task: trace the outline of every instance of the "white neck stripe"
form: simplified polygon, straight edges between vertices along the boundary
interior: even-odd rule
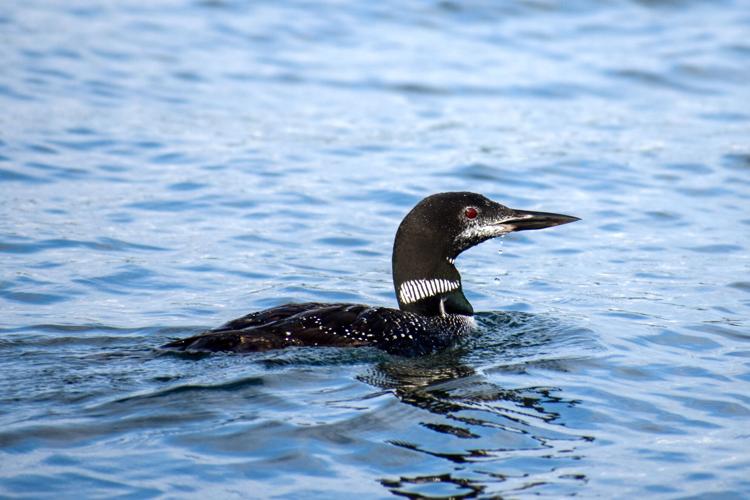
[[[443,293],[455,290],[460,288],[460,281],[453,281],[442,279],[425,280],[421,279],[419,280],[410,280],[402,283],[399,289],[399,297],[402,303],[409,304],[433,296]]]

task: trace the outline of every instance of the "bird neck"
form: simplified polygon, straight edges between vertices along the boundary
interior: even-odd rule
[[[453,258],[448,256],[448,251],[437,242],[412,234],[407,239],[400,228],[395,241],[392,261],[393,281],[400,310],[427,316],[443,316],[451,314],[473,315],[473,309],[463,293],[460,274],[454,264]]]

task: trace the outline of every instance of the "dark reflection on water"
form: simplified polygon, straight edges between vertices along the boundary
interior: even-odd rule
[[[592,442],[594,437],[572,433],[567,429],[558,408],[575,406],[581,402],[565,398],[558,387],[538,387],[506,388],[491,381],[464,361],[469,351],[481,352],[489,371],[522,371],[515,361],[536,354],[540,348],[549,348],[564,330],[557,321],[544,320],[528,313],[481,313],[482,333],[471,346],[465,345],[447,352],[416,360],[386,359],[357,379],[390,391],[401,402],[427,411],[416,425],[438,434],[415,433],[412,439],[388,439],[390,444],[446,461],[444,473],[383,478],[381,483],[396,494],[412,498],[443,496],[471,498],[481,494],[498,494],[529,489],[537,489],[552,484],[556,495],[576,491],[575,481],[587,482],[586,474],[578,473],[555,474],[556,469],[573,465],[582,458],[576,451],[576,443]],[[535,472],[501,473],[494,466],[515,455]],[[558,370],[556,358],[536,359],[534,365]],[[513,360],[510,366],[490,355],[497,338],[502,338],[502,348],[495,344],[495,354]],[[550,474],[545,480],[536,479],[541,474]]]
[[[443,474],[382,479],[382,484],[394,492],[413,498],[436,495],[441,490],[435,485],[456,487],[450,496],[469,497],[491,490],[495,493],[504,489],[501,483],[507,479],[506,474],[486,472],[492,468],[492,462],[507,458],[515,453],[536,455],[525,460],[538,462],[534,469],[545,469],[551,473],[565,462],[581,459],[575,454],[575,441],[586,441],[594,438],[555,433],[549,426],[561,425],[560,416],[553,408],[559,405],[574,405],[578,402],[555,395],[560,389],[545,387],[527,387],[519,389],[505,389],[484,380],[469,367],[455,359],[446,361],[446,365],[423,367],[386,362],[378,366],[377,383],[391,390],[401,402],[418,407],[440,417],[438,421],[423,421],[418,424],[441,435],[423,442],[405,441],[388,441],[395,445],[451,462],[444,467],[452,472]],[[528,472],[515,479],[524,483],[519,489],[541,486],[548,481],[538,481]],[[465,444],[449,446],[436,442],[446,440],[464,440]],[[577,480],[586,481],[585,473],[556,478],[558,482],[574,476]],[[358,377],[369,383],[373,382],[373,375]],[[559,456],[560,443],[569,455]],[[545,468],[542,462],[550,462]],[[515,485],[507,490],[517,489]]]

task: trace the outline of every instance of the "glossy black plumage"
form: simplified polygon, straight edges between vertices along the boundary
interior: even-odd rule
[[[470,330],[472,321],[469,317],[455,315],[440,317],[427,317],[390,308],[351,304],[302,303],[284,305],[251,314],[231,321],[220,327],[191,338],[175,341],[165,346],[190,351],[214,351],[253,352],[297,346],[319,346],[352,347],[371,345],[391,353],[411,356],[424,354],[447,347],[459,336],[467,334]]]
[[[396,234],[392,262],[394,283],[399,309],[352,304],[328,304],[316,303],[288,304],[249,314],[196,336],[172,342],[163,347],[191,351],[210,351],[253,352],[297,346],[330,346],[345,347],[374,346],[395,354],[414,356],[428,353],[444,348],[471,331],[473,309],[463,293],[460,274],[453,263],[461,252],[484,241],[513,231],[549,227],[579,220],[574,217],[557,214],[513,210],[476,193],[457,192],[432,195],[419,202],[402,221]]]

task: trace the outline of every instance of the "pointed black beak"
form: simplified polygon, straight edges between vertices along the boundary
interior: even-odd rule
[[[565,224],[581,220],[577,217],[554,213],[518,210],[514,210],[508,219],[504,220],[502,224],[511,228],[511,231],[534,230]]]

